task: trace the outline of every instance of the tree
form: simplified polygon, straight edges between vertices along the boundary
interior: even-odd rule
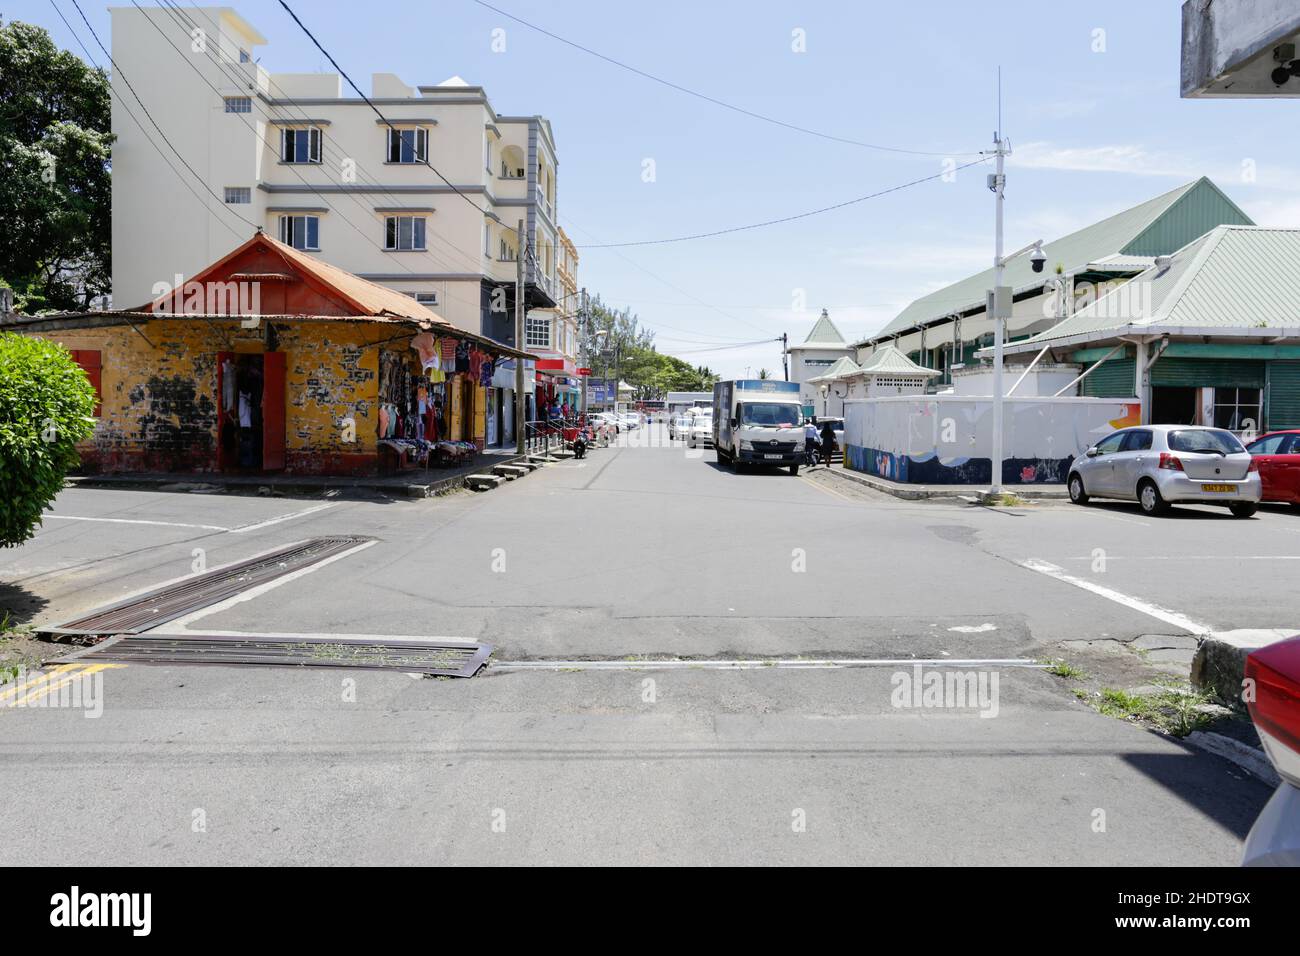
[[[0,278],[15,290],[16,307],[24,311],[88,309],[93,298],[111,289],[110,97],[108,75],[69,52],[58,49],[45,29],[13,20],[0,26],[0,224]]]
[[[0,450],[0,547],[14,546],[33,536],[44,509],[63,487],[66,471],[79,462],[75,445],[89,436],[94,426],[95,389],[67,351],[57,344],[10,333],[0,333]]]
[[[771,374],[769,370],[765,368],[760,368],[758,374],[758,378],[761,380],[766,380],[770,378]]]

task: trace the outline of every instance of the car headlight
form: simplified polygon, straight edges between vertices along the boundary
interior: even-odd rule
[[[752,450],[752,442],[748,440],[741,440],[740,445],[741,450]]]
[[[805,444],[802,442],[797,442],[795,445],[795,451],[801,452],[805,450]]]

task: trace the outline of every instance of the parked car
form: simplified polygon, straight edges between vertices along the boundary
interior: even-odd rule
[[[1265,751],[1282,780],[1279,786],[1256,820],[1244,843],[1242,866],[1300,866],[1300,636],[1268,645],[1253,652],[1247,657],[1244,675],[1253,694],[1247,695],[1247,706]]]
[[[669,419],[668,426],[668,431],[670,440],[684,440],[691,423],[692,419],[689,415],[679,415]]]
[[[689,448],[695,448],[703,445],[712,447],[713,443],[712,423],[710,416],[698,415],[691,420],[686,433],[686,443]]]
[[[608,412],[594,413],[591,417],[594,422],[600,422],[607,426],[616,434],[620,432],[621,428],[621,424],[617,416]]]
[[[1267,433],[1246,446],[1257,463],[1262,485],[1262,501],[1288,502],[1296,507],[1300,507],[1300,429]]]
[[[624,430],[632,430],[641,427],[641,418],[639,414],[635,412],[623,412],[618,415],[619,423]]]
[[[1119,430],[1101,440],[1072,462],[1066,483],[1073,503],[1085,505],[1092,496],[1138,501],[1143,511],[1151,515],[1165,514],[1174,503],[1225,504],[1235,517],[1248,518],[1255,513],[1262,494],[1257,463],[1231,431],[1203,426],[1147,425]]]

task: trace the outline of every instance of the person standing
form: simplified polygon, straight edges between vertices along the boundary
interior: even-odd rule
[[[816,420],[811,418],[806,421],[804,426],[805,442],[805,455],[809,462],[813,461],[812,455],[820,447],[820,441],[815,421]]]
[[[821,431],[821,453],[823,461],[828,468],[831,466],[831,459],[836,447],[836,441],[835,434],[830,421],[826,421],[823,425]]]

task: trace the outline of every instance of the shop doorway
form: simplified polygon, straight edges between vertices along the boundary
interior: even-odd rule
[[[242,353],[218,352],[217,385],[220,412],[218,420],[218,469],[224,472],[263,472],[284,470],[286,463],[285,441],[286,435],[286,365],[284,352]]]
[[[1189,387],[1157,386],[1152,388],[1152,398],[1150,418],[1150,424],[1192,425],[1196,424],[1198,413],[1197,387]]]

